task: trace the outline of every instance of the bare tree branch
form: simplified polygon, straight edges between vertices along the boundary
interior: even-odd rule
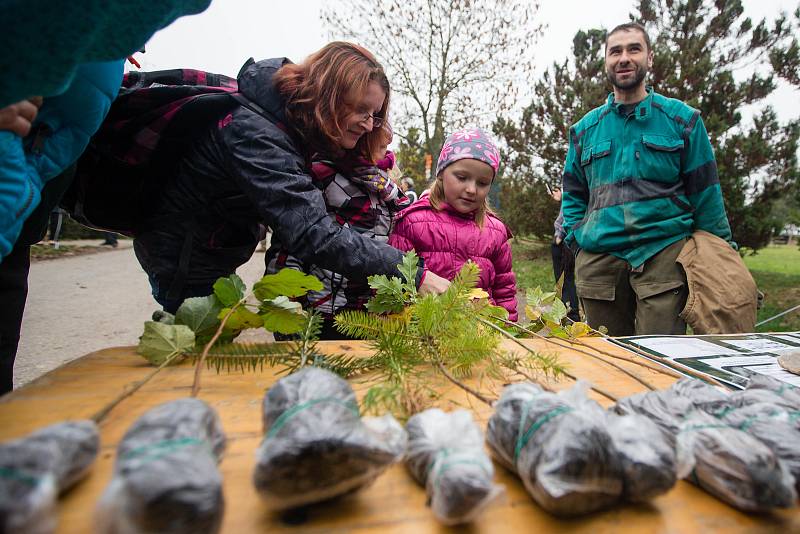
[[[542,26],[534,22],[539,3],[525,0],[494,0],[478,5],[473,0],[378,0],[372,3],[361,0],[344,0],[326,5],[322,18],[332,37],[350,39],[364,46],[375,54],[386,68],[395,96],[392,101],[394,130],[406,134],[413,127],[421,132],[420,146],[434,157],[448,132],[467,123],[489,128],[497,116],[513,108],[519,87],[526,86],[526,78],[533,70],[533,45],[541,34]]]

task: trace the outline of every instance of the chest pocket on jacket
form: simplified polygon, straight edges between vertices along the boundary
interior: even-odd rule
[[[581,156],[581,166],[583,167],[586,178],[610,179],[613,175],[612,141],[610,140],[604,140],[593,145],[584,147]]]
[[[642,178],[664,182],[675,182],[679,179],[681,150],[684,146],[684,140],[678,137],[654,134],[642,134],[642,141],[643,149],[638,159],[640,174]]]

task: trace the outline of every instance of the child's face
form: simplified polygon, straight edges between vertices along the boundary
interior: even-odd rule
[[[389,146],[391,143],[393,138],[393,134],[391,130],[387,127],[387,124],[384,124],[381,130],[381,143],[373,157],[375,161],[382,159],[385,156]]]
[[[461,159],[447,166],[442,172],[442,177],[445,199],[447,203],[460,213],[470,213],[482,206],[489,191],[494,176],[493,169],[486,163],[473,159]]]

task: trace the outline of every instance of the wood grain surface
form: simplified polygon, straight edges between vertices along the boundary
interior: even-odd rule
[[[624,532],[657,532],[661,533],[712,532],[739,533],[800,532],[800,511],[796,509],[761,515],[742,514],[687,482],[680,482],[671,492],[647,504],[626,505],[575,519],[558,519],[540,509],[513,475],[496,465],[496,478],[507,490],[474,524],[456,530],[440,526],[426,506],[425,490],[415,483],[402,465],[394,466],[371,486],[347,497],[296,512],[280,514],[269,511],[260,500],[251,483],[256,449],[261,440],[261,402],[265,391],[278,377],[273,368],[257,372],[204,372],[200,396],[219,412],[229,443],[220,466],[223,477],[226,506],[222,532],[228,534],[264,532],[396,532],[423,533],[453,531],[476,533],[529,532],[613,533]],[[121,392],[154,370],[129,347],[118,347],[87,354],[0,399],[0,440],[19,437],[48,424],[71,419],[89,418]],[[190,395],[194,367],[184,364],[164,369],[145,386],[115,407],[101,424],[101,453],[88,477],[59,499],[59,533],[91,533],[96,502],[111,478],[116,447],[127,428],[145,411],[166,401]],[[616,369],[593,358],[537,340],[525,340],[527,345],[547,353],[557,353],[573,374],[620,398],[644,390],[643,385]],[[448,386],[437,405],[445,410],[460,407],[470,408],[484,430],[492,408],[470,398],[456,386]],[[613,360],[660,388],[669,386],[675,379],[634,364]],[[368,354],[368,348],[362,342],[321,342],[319,346],[334,353]],[[639,358],[601,339],[590,339],[585,342],[631,359]],[[484,381],[481,387],[498,395],[503,385]],[[569,388],[575,381],[566,379],[548,384],[555,389]],[[353,379],[355,391],[363,395],[369,384]],[[612,401],[595,394],[591,395],[602,404],[608,406]],[[506,349],[519,352],[520,348],[508,342]]]

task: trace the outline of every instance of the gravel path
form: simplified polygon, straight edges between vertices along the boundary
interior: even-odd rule
[[[91,352],[110,347],[136,345],[143,329],[143,324],[159,306],[152,298],[147,278],[136,260],[129,240],[119,240],[119,248],[92,254],[36,262],[32,264],[29,279],[29,295],[23,320],[20,344],[15,364],[14,384],[18,387],[65,363]],[[264,265],[263,253],[257,253],[237,271],[249,287],[263,275]],[[247,330],[237,340],[242,341],[271,341],[272,335],[262,330]],[[77,241],[70,244],[97,246],[97,241]],[[524,308],[524,296],[520,293],[518,299],[520,313]]]
[[[133,253],[131,242],[121,240],[119,248],[99,253],[32,263],[29,279],[29,293],[21,331],[21,339],[15,365],[14,384],[18,387],[63,364],[90,352],[114,346],[135,345],[143,329],[143,324],[158,306],[151,296],[149,284]],[[263,253],[257,253],[238,272],[249,286],[263,274]]]

